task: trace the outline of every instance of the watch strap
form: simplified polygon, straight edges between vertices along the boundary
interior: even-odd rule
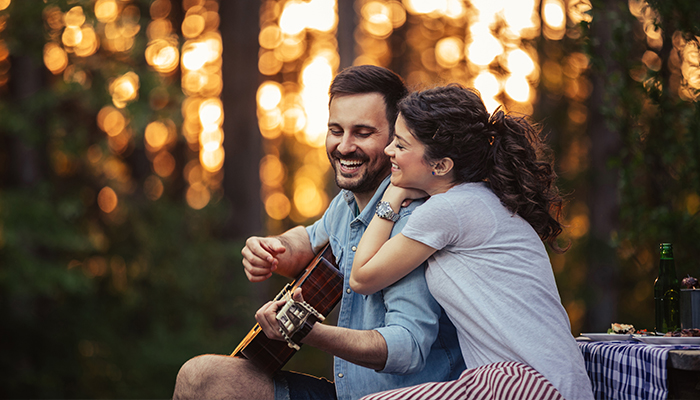
[[[288,299],[287,302],[278,312],[276,316],[279,326],[279,330],[287,342],[289,347],[297,350],[301,349],[299,343],[313,329],[313,325],[317,322],[325,319],[323,315],[316,311],[312,306],[305,302],[298,302],[292,299]]]

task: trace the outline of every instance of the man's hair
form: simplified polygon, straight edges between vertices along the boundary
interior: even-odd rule
[[[398,113],[398,102],[409,93],[406,86],[400,76],[385,68],[371,65],[361,65],[359,66],[354,66],[343,69],[334,79],[330,87],[330,102],[337,96],[372,93],[379,93],[383,97],[386,110],[386,116],[390,129],[390,134],[393,138],[394,128]]]

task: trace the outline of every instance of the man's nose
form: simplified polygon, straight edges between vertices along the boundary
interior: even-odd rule
[[[347,154],[351,153],[355,151],[357,146],[356,145],[353,136],[348,134],[344,134],[340,139],[340,143],[338,145],[337,150],[342,154]]]

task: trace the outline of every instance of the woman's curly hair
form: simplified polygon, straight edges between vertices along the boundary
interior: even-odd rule
[[[399,104],[399,111],[411,133],[425,146],[425,160],[430,163],[448,157],[453,160],[455,183],[486,181],[505,207],[525,219],[535,230],[543,241],[547,242],[553,250],[560,253],[566,251],[558,246],[556,239],[562,231],[561,219],[563,200],[555,183],[557,176],[550,162],[542,158],[549,155],[549,149],[539,136],[539,130],[522,118],[507,115],[499,108],[491,116],[487,111],[478,92],[455,83],[409,94]]]

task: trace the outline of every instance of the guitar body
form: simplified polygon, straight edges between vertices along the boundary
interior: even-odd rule
[[[310,263],[293,282],[286,285],[274,300],[279,300],[292,293],[296,288],[301,287],[304,300],[320,313],[327,316],[341,298],[343,283],[343,276],[338,269],[329,244],[310,261]],[[275,372],[284,366],[289,359],[297,352],[288,346],[288,342],[268,339],[257,323],[233,352],[230,356],[248,358],[258,367],[270,374]]]

